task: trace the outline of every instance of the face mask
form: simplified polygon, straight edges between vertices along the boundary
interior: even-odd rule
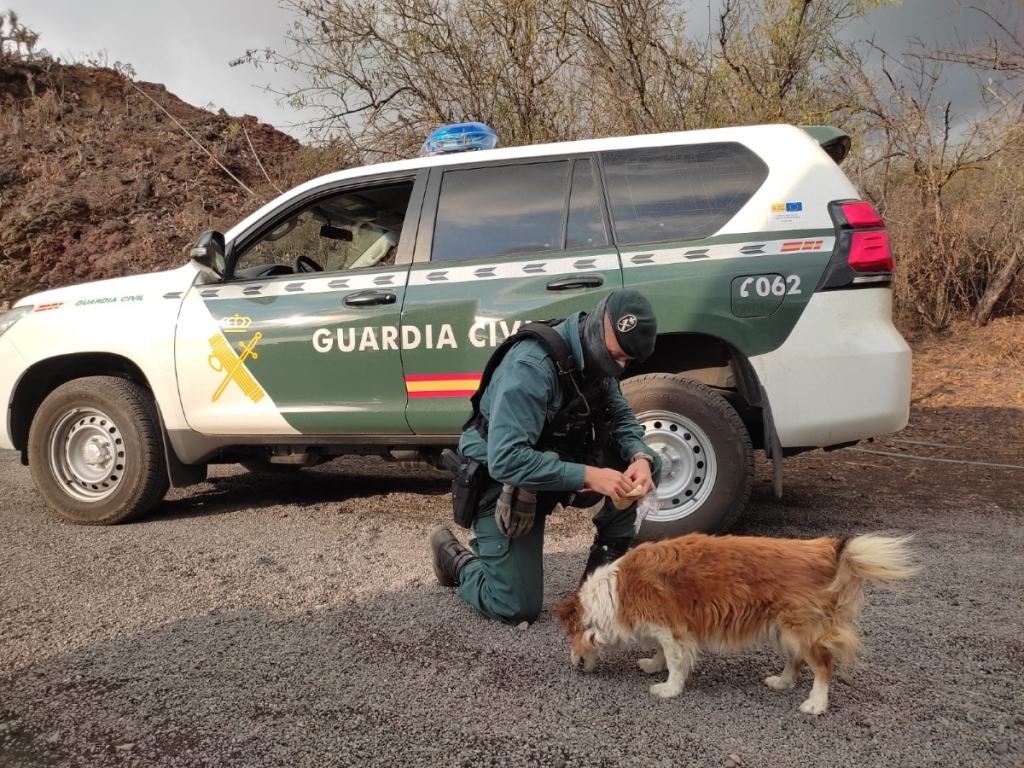
[[[607,299],[603,299],[584,319],[581,330],[581,342],[584,355],[585,371],[588,375],[603,378],[619,378],[624,371],[625,363],[615,360],[608,351],[605,341],[605,333],[604,320],[606,313],[606,305]]]

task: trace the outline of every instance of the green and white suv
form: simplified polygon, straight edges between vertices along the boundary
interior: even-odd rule
[[[892,260],[885,226],[839,169],[850,139],[838,130],[775,125],[639,136],[437,155],[332,173],[285,193],[228,231],[203,233],[188,264],[174,270],[55,289],[24,298],[0,322],[0,401],[7,404],[0,447],[19,450],[45,500],[64,520],[95,525],[124,521],[158,504],[168,488],[202,482],[209,463],[241,462],[250,468],[309,465],[354,452],[434,464],[441,449],[455,444],[490,352],[523,321],[553,319],[592,307],[613,288],[628,287],[644,291],[656,308],[660,333],[653,357],[627,368],[622,388],[664,462],[660,512],[644,522],[644,537],[726,529],[750,496],[755,448],[775,461],[778,491],[782,457],[816,447],[838,447],[905,427],[910,407],[911,352],[891,321]]]

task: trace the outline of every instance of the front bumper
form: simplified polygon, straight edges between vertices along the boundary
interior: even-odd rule
[[[11,433],[12,413],[12,403],[15,386],[20,379],[28,365],[25,359],[10,340],[10,333],[0,336],[0,401],[4,406],[2,422],[0,426],[0,449],[14,449],[13,438]]]

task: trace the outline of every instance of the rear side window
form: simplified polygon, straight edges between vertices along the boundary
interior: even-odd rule
[[[471,258],[522,253],[536,253],[561,249],[569,178],[569,161],[558,161],[445,171],[441,185],[431,257],[432,261]]]
[[[713,143],[709,144],[633,149],[603,153],[602,157],[616,240],[621,245],[627,245],[708,237],[725,225],[750,199],[767,177],[768,169],[765,163],[749,149],[737,143]]]

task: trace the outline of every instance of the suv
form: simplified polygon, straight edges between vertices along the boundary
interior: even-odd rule
[[[489,353],[524,321],[560,318],[592,307],[613,288],[644,291],[657,311],[659,335],[654,355],[627,368],[621,387],[664,464],[659,511],[646,519],[640,535],[654,538],[694,531],[722,532],[736,519],[750,495],[756,447],[774,462],[776,493],[781,493],[781,458],[817,447],[835,448],[905,427],[909,416],[911,351],[891,322],[892,259],[884,224],[839,169],[851,140],[835,128],[771,125],[615,138],[437,155],[341,171],[307,182],[273,201],[225,233],[204,232],[188,264],[177,269],[51,290],[24,298],[0,322],[0,400],[8,403],[0,447],[19,450],[41,494],[58,515],[73,523],[110,524],[141,514],[159,502],[169,488],[202,482],[209,463],[241,462],[251,469],[309,466],[343,454],[377,454],[391,460],[437,464],[441,449],[455,445]]]

